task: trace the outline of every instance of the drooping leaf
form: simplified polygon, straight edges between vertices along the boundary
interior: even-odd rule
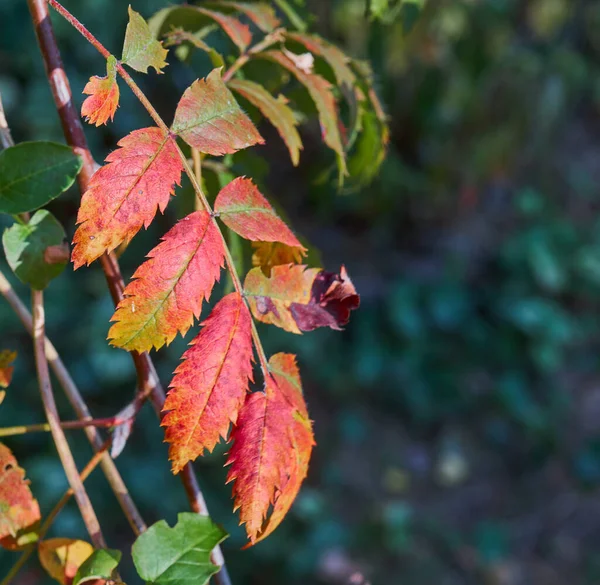
[[[149,67],[154,67],[157,73],[161,73],[161,71],[167,64],[165,59],[168,52],[163,46],[161,42],[155,38],[148,25],[141,15],[135,11],[129,5],[129,21],[126,30],[122,56],[122,62],[128,65],[134,69],[146,74]]]
[[[178,513],[178,523],[172,528],[163,520],[156,523],[138,537],[132,547],[133,561],[140,577],[149,585],[205,585],[211,576],[219,572],[219,567],[210,562],[210,554],[213,548],[227,537],[227,533],[211,521],[209,517],[189,512]]]
[[[165,415],[161,424],[165,429],[165,440],[170,443],[169,458],[173,463],[173,473],[178,473],[188,461],[195,459],[207,449],[210,453],[221,437],[226,438],[230,424],[236,422],[238,413],[244,402],[252,374],[252,363],[251,316],[242,297],[235,292],[223,297],[203,324],[203,328],[183,356],[181,364],[176,369],[164,407]]]
[[[257,54],[256,57],[264,57],[277,63],[292,73],[307,89],[318,111],[324,142],[336,153],[340,177],[340,182],[347,173],[344,150],[339,125],[337,106],[331,84],[318,74],[305,72],[302,68],[298,67],[290,57],[281,51],[275,50]]]
[[[78,585],[98,580],[106,581],[111,579],[115,570],[121,559],[122,554],[119,550],[109,549],[97,549],[80,565],[73,580],[73,585]]]
[[[104,77],[93,76],[86,85],[83,90],[83,94],[89,95],[82,104],[81,115],[91,124],[98,126],[106,124],[109,119],[112,121],[119,103],[119,89],[117,81],[116,66],[116,59],[111,55],[107,61],[107,75]]]
[[[229,87],[253,104],[273,125],[278,131],[288,148],[293,165],[297,166],[299,161],[300,151],[303,148],[300,136],[296,128],[298,123],[291,109],[286,105],[287,101],[285,97],[281,95],[276,99],[261,85],[248,80],[233,79],[228,83]]]
[[[200,33],[192,33],[181,28],[176,28],[165,34],[165,46],[179,46],[188,44],[207,53],[214,67],[221,67],[225,66],[225,61],[222,55],[215,50],[215,49],[204,42],[199,36]]]
[[[203,300],[208,300],[224,262],[224,251],[222,239],[209,214],[202,210],[194,212],[181,220],[163,237],[162,242],[148,253],[148,258],[134,273],[132,280],[124,290],[124,296],[112,318],[113,324],[108,334],[111,344],[128,350],[145,351],[170,343],[179,331],[184,336],[193,323],[194,317],[199,318]]]
[[[69,255],[68,247],[64,251],[66,235],[62,226],[48,210],[38,210],[26,224],[17,223],[5,230],[2,238],[3,246],[8,264],[19,279],[26,284],[37,290],[43,290],[51,281],[62,273],[68,261]],[[62,248],[63,254],[57,254]]]
[[[384,133],[385,129],[377,119],[375,113],[362,107],[361,109],[361,130],[356,139],[353,151],[348,158],[348,167],[350,176],[360,185],[365,185],[371,182],[376,177],[385,158],[387,138]]]
[[[312,426],[304,399],[300,377],[295,354],[278,353],[269,358],[269,369],[275,380],[280,391],[286,399],[294,408],[293,419],[290,426],[291,439],[293,450],[293,462],[288,472],[288,477],[281,487],[280,492],[273,506],[272,512],[263,526],[260,534],[255,542],[262,540],[272,533],[287,514],[296,497],[307,474],[312,449],[315,444]]]
[[[45,205],[65,191],[73,184],[82,164],[81,159],[68,147],[57,143],[40,141],[36,142],[24,142],[6,149],[0,152],[0,213],[16,214],[29,212]]]
[[[19,467],[17,461],[8,447],[0,443],[0,546],[13,550],[37,539],[37,525],[41,517],[38,502],[34,499],[29,487],[29,482],[25,479],[25,471]]]
[[[266,276],[270,276],[273,266],[288,264],[300,264],[304,256],[306,255],[303,247],[292,247],[276,242],[253,242],[252,246],[254,250],[252,257],[252,265],[260,267],[263,272]]]
[[[227,465],[231,465],[227,478],[227,483],[233,481],[234,510],[240,509],[240,524],[244,524],[249,538],[253,544],[262,529],[270,507],[275,501],[287,479],[287,475],[294,462],[289,428],[293,421],[293,409],[280,392],[273,378],[267,377],[264,392],[254,392],[248,396],[231,434],[233,444],[228,456]]]
[[[211,10],[201,7],[196,6],[195,9],[200,13],[215,21],[231,39],[241,52],[245,51],[252,39],[252,35],[248,26],[244,24],[237,19],[217,11]]]
[[[244,288],[253,315],[257,320],[275,325],[293,333],[299,333],[326,326],[338,330],[349,321],[350,311],[359,307],[359,297],[343,265],[339,275],[314,268],[308,269],[302,265],[273,266],[270,278],[266,277],[260,268],[255,268],[250,271],[245,279]]]
[[[222,80],[220,70],[215,68],[206,78],[195,81],[184,93],[177,107],[173,124],[172,131],[180,136],[191,146],[202,152],[216,156],[234,152],[264,141],[248,117],[243,112]]]
[[[254,241],[277,241],[290,246],[302,248],[301,243],[282,220],[277,215],[269,203],[259,191],[252,181],[244,177],[238,177],[225,186],[219,193],[215,201],[215,211],[226,225],[244,238]]]
[[[152,127],[133,131],[118,143],[121,148],[109,154],[106,159],[107,164],[99,169],[92,177],[87,191],[83,196],[77,219],[79,226],[74,236],[72,258],[75,268],[91,263],[105,252],[111,251],[121,243],[129,241],[143,225],[147,228],[152,221],[158,208],[162,213],[180,180],[183,165],[177,151],[175,140],[158,128]]]
[[[13,363],[16,359],[17,355],[17,351],[5,350],[0,350],[0,388],[7,388],[11,382],[14,369]]]
[[[265,2],[255,2],[257,3],[229,1],[224,0],[215,2],[205,2],[204,6],[223,12],[230,11],[241,12],[246,16],[262,31],[268,33],[280,25],[280,22],[275,13],[274,8]]]
[[[53,538],[39,542],[38,551],[39,559],[46,572],[54,579],[63,585],[71,585],[76,574],[80,566],[91,556],[94,551],[93,546],[85,541],[67,538]]]

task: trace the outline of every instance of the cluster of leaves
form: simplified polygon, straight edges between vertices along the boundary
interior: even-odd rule
[[[307,250],[249,178],[237,177],[224,185],[210,208],[201,185],[191,172],[184,148],[199,154],[201,160],[234,153],[265,141],[236,100],[234,93],[254,107],[278,130],[297,166],[303,142],[297,128],[300,116],[283,94],[276,97],[250,74],[253,61],[274,63],[277,69],[274,86],[286,86],[291,74],[308,93],[318,114],[324,143],[335,152],[339,186],[350,172],[362,182],[372,178],[383,159],[388,134],[385,116],[374,91],[368,66],[353,61],[319,36],[287,31],[270,6],[260,3],[212,2],[199,6],[170,7],[160,11],[147,23],[131,7],[121,60],[108,56],[106,77],[92,77],[84,89],[83,117],[98,126],[113,119],[119,103],[118,76],[124,65],[145,74],[151,66],[159,73],[167,64],[162,35],[181,57],[194,48],[206,51],[216,68],[184,91],[169,129],[162,123],[130,132],[93,176],[80,204],[71,258],[76,269],[129,242],[144,225],[147,229],[159,209],[163,213],[186,170],[202,205],[171,228],[135,272],[113,316],[108,338],[112,345],[138,353],[160,348],[190,330],[226,266],[235,289],[217,302],[176,369],[167,398],[162,420],[174,473],[224,439],[233,442],[227,459],[235,503],[252,545],[274,531],[291,506],[306,475],[314,439],[295,356],[279,352],[266,360],[253,319],[298,334],[321,327],[341,329],[360,300],[343,265],[338,274],[301,264]],[[7,261],[19,280],[40,291],[65,268],[69,255],[63,228],[43,206],[69,188],[81,168],[81,161],[69,148],[54,143],[23,143],[0,152],[0,211],[14,216],[15,224],[2,235]],[[135,542],[132,555],[139,573],[148,583],[181,582],[184,563],[198,565],[193,577],[203,582],[218,569],[208,561],[209,552],[225,535],[207,519],[183,515],[175,529],[159,522]],[[120,559],[116,551],[95,551],[85,542],[51,538],[37,544],[43,565],[59,582],[80,583],[96,578],[109,579]],[[12,462],[2,485],[19,484],[2,502],[3,546],[21,547],[38,537],[39,509],[24,479],[24,472]],[[240,281],[227,244],[232,234],[253,242],[255,267]],[[204,40],[217,25],[241,52],[231,59],[218,53]],[[263,387],[252,392],[254,343],[262,371]],[[7,358],[0,371],[8,383],[10,368]],[[253,44],[253,25],[263,37]]]

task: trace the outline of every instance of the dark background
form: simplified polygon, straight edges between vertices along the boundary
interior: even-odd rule
[[[277,135],[265,124],[268,147],[252,150],[269,162],[246,161],[273,201],[287,212],[291,225],[319,251],[325,268],[332,270],[345,263],[363,300],[345,332],[319,331],[299,337],[271,328],[260,329],[268,350],[297,352],[318,443],[306,483],[285,523],[264,543],[243,552],[244,535],[231,511],[230,487],[224,487],[223,447],[195,465],[213,517],[232,534],[223,546],[234,584],[345,584],[356,569],[374,584],[511,585],[594,584],[600,582],[600,223],[597,216],[600,149],[600,2],[568,0],[448,0],[408,3],[383,22],[367,22],[363,0],[310,1],[314,28],[352,54],[371,61],[392,128],[388,157],[373,185],[361,187],[351,181],[341,194],[328,183],[318,183],[324,157],[315,123],[304,126],[305,150],[300,168],[294,170]],[[130,357],[105,342],[112,306],[98,265],[73,273],[69,267],[47,290],[48,330],[96,416],[111,416],[132,397],[136,383]],[[23,0],[0,0],[0,88],[15,140],[62,138]],[[164,517],[172,524],[187,504],[179,480],[171,477],[157,420],[148,407],[142,411],[130,441],[117,463],[148,524]],[[4,302],[0,304],[0,346],[19,349],[15,379],[0,410],[1,426],[42,421],[29,340]],[[31,479],[33,491],[46,513],[67,487],[49,436],[31,435],[7,440]],[[119,53],[126,22],[126,2],[119,0],[64,1],[112,51]],[[103,73],[102,59],[57,16],[54,21],[76,101],[89,75]],[[122,84],[122,101],[113,126],[85,129],[98,161],[131,129],[149,124],[148,117]],[[88,484],[111,546],[127,549],[133,537],[99,471]],[[127,277],[168,226],[192,204],[185,188],[165,216],[137,236],[121,260]],[[165,117],[195,75],[174,61],[163,76],[141,81]],[[72,504],[55,521],[52,535],[85,537],[77,510]],[[79,194],[71,192],[49,206],[72,235]],[[179,339],[155,357],[165,385],[186,343]],[[80,430],[68,433],[81,466],[90,458],[90,449]],[[19,585],[48,583],[34,561],[18,577]],[[164,3],[154,0],[131,3],[147,17]],[[0,552],[1,573],[17,556]],[[14,282],[23,299],[27,290]],[[64,403],[63,418],[73,417]]]

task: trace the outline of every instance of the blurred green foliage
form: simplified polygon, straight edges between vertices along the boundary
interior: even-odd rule
[[[319,249],[327,268],[345,262],[362,297],[362,306],[343,335],[322,331],[301,338],[262,328],[268,351],[297,351],[318,443],[308,481],[292,511],[275,536],[250,551],[239,551],[244,539],[231,513],[221,451],[199,462],[198,469],[215,520],[233,534],[224,547],[235,583],[345,583],[356,569],[378,584],[595,584],[600,578],[600,513],[593,501],[600,487],[600,311],[600,224],[598,217],[600,69],[599,0],[482,0],[372,1],[370,17],[364,0],[309,1],[307,8],[290,0],[289,4],[317,30],[355,56],[369,60],[391,122],[391,141],[387,159],[373,184],[338,195],[322,178],[323,166],[317,128],[307,127],[301,169],[293,170],[280,143],[265,128],[267,165],[252,151],[236,164],[266,186],[298,232]],[[98,416],[111,415],[134,392],[134,379],[128,356],[104,342],[112,307],[98,268],[63,275],[48,288],[49,331]],[[0,87],[15,138],[61,139],[23,0],[0,2]],[[118,465],[149,522],[165,516],[170,523],[186,504],[178,482],[169,475],[162,435],[151,412],[145,410]],[[28,339],[5,305],[0,303],[1,341],[20,351],[15,382],[0,411],[0,421],[41,421]],[[45,511],[66,486],[49,438],[37,435],[10,442],[28,472]],[[118,0],[65,1],[111,49],[119,49],[127,16]],[[54,20],[74,90],[103,69],[100,58],[58,19]],[[125,92],[113,127],[87,132],[98,159],[127,131],[147,121],[132,97]],[[93,476],[92,496],[108,528],[111,546],[125,546],[131,536],[101,477]],[[145,88],[162,112],[168,112],[190,80],[188,71],[174,61],[159,85],[145,79]],[[122,259],[128,275],[168,224],[168,220],[136,238]],[[78,194],[72,193],[50,207],[72,233]],[[84,532],[73,507],[57,520],[56,534],[76,536]],[[158,356],[161,376],[167,381],[185,342],[179,341]],[[90,453],[82,439],[72,441],[82,463]],[[147,15],[163,3],[155,0],[133,6]],[[32,564],[30,582],[41,577]],[[3,568],[13,557],[2,552]]]

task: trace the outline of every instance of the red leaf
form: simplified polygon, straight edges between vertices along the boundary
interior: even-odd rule
[[[220,1],[218,2],[207,2],[206,5],[217,9],[230,8],[244,14],[260,29],[264,32],[269,32],[280,25],[280,21],[276,16],[274,9],[266,3],[262,2],[253,3],[230,1]]]
[[[252,35],[248,26],[240,22],[238,19],[219,12],[195,6],[195,10],[215,21],[224,31],[239,49],[243,53],[252,40]]]
[[[14,368],[12,364],[15,360],[17,356],[17,352],[9,350],[0,350],[0,388],[6,388],[10,385],[12,378]]]
[[[243,112],[221,78],[220,69],[214,69],[206,78],[195,81],[184,93],[177,107],[173,124],[172,131],[180,136],[191,146],[202,152],[217,156],[234,152],[264,141],[250,120]]]
[[[36,539],[34,532],[41,517],[38,502],[33,497],[28,485],[29,482],[24,479],[25,471],[19,467],[17,461],[10,450],[4,445],[0,443],[0,545],[13,551],[26,543]]]
[[[276,99],[263,87],[259,84],[248,80],[233,79],[228,83],[229,87],[241,95],[260,110],[261,114],[266,117],[277,130],[287,146],[294,166],[298,166],[300,151],[303,148],[300,136],[296,130],[297,122],[291,109],[286,105],[287,101],[285,97],[281,95]]]
[[[337,107],[331,84],[321,76],[313,73],[308,73],[296,65],[293,60],[281,51],[269,51],[264,53],[258,53],[255,57],[262,57],[272,60],[288,70],[306,87],[319,113],[319,118],[325,143],[336,152],[340,171],[340,177],[347,174],[344,150],[338,124],[338,116]]]
[[[251,317],[243,298],[237,293],[231,293],[223,298],[215,307],[204,323],[204,327],[183,356],[183,360],[176,370],[164,407],[165,415],[161,423],[165,428],[166,441],[170,444],[169,457],[173,464],[173,472],[178,473],[188,461],[196,459],[206,449],[211,452],[221,437],[226,438],[230,423],[235,423],[240,409],[243,405],[252,375],[252,363]]]
[[[228,461],[232,466],[228,475],[228,481],[235,480],[234,491],[235,507],[240,509],[240,523],[245,523],[250,544],[254,544],[264,538],[276,528],[288,512],[306,475],[314,438],[302,392],[299,374],[294,355],[289,354],[276,354],[268,361],[272,376],[267,379],[264,393],[258,392],[249,396],[232,433],[233,444]],[[271,514],[268,518],[269,507],[273,506]]]
[[[252,313],[257,320],[277,326],[294,333],[299,333],[326,326],[338,330],[349,321],[350,311],[359,307],[359,297],[343,266],[339,275],[314,268],[305,270],[305,265],[282,265],[273,267],[270,279],[258,268],[251,270],[245,279],[244,288]]]
[[[89,123],[98,126],[106,124],[109,119],[113,120],[119,101],[119,89],[116,77],[116,59],[111,55],[107,62],[107,73],[106,77],[93,76],[83,89],[83,93],[91,97],[86,98],[82,105],[81,114]]]
[[[218,278],[224,259],[223,239],[207,211],[197,211],[180,220],[163,238],[161,243],[148,254],[148,259],[135,272],[132,280],[125,289],[124,296],[112,318],[115,323],[111,328],[108,336],[112,344],[127,350],[146,351],[170,343],[179,332],[184,335],[193,323],[193,319],[200,316],[203,299],[208,300],[215,282]]]
[[[182,164],[177,151],[175,140],[158,128],[151,127],[134,131],[117,143],[121,148],[109,154],[106,160],[108,164],[99,169],[92,177],[88,189],[83,196],[77,219],[79,226],[74,236],[72,258],[75,268],[92,262],[104,253],[112,250],[124,241],[129,241],[143,226],[147,228],[154,218],[157,208],[164,211],[174,190],[174,186],[180,182]]]
[[[226,225],[244,238],[254,241],[280,242],[287,245],[304,249],[296,237],[281,219],[277,215],[271,206],[250,179],[238,177],[225,186],[219,193],[215,202],[215,210]]]

